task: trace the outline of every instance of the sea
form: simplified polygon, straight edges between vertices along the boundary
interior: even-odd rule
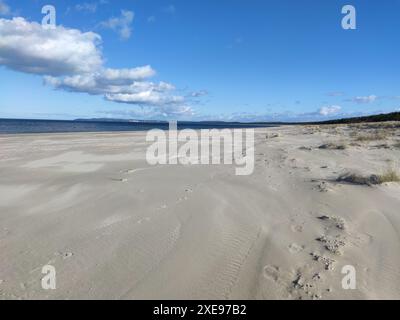
[[[153,121],[131,121],[79,120],[41,120],[19,119],[0,119],[0,134],[24,134],[47,133],[91,132],[109,132],[132,131],[144,131],[154,129],[168,130],[169,126],[167,122]],[[178,129],[214,129],[237,128],[252,128],[277,126],[276,124],[262,123],[217,122],[192,122],[184,121],[178,123]]]

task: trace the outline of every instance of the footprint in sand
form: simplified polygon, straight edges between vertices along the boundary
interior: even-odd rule
[[[136,168],[138,169],[133,169],[121,170],[120,173],[129,174],[131,174],[145,170],[147,169],[145,168]]]
[[[297,244],[295,243],[293,243],[288,246],[288,248],[289,252],[293,254],[298,253],[304,250],[305,247]]]
[[[311,255],[315,261],[317,261],[323,264],[325,269],[325,270],[330,271],[334,270],[334,265],[336,261],[327,257],[320,255],[316,253],[311,253]]]
[[[118,182],[126,182],[129,180],[125,178],[112,178],[113,181]]]
[[[326,226],[325,230],[329,230],[335,228],[342,232],[346,232],[348,239],[342,239],[343,241],[347,240],[347,242],[357,246],[361,246],[370,244],[373,240],[372,236],[368,234],[358,234],[360,233],[350,231],[348,226],[346,220],[337,216],[333,216],[323,215],[318,217],[318,219],[322,220]]]
[[[146,217],[137,221],[137,224],[142,224],[144,222],[148,222],[152,219],[150,217]]]
[[[321,280],[322,277],[320,273],[315,273],[312,278],[312,280],[317,281]]]
[[[65,252],[63,253],[58,253],[58,255],[60,255],[63,259],[67,259],[71,258],[74,254],[71,252]]]
[[[301,225],[292,225],[291,228],[292,232],[299,232],[299,233],[303,231],[303,226]]]
[[[3,237],[4,235],[4,237],[10,234],[10,231],[6,228],[2,228],[4,229],[0,230],[0,237]]]
[[[325,222],[328,222],[329,226],[334,226],[338,229],[341,230],[345,230],[346,228],[346,222],[343,218],[336,216],[334,216],[322,215],[317,218]]]
[[[272,280],[276,282],[279,280],[279,268],[274,266],[268,265],[266,265],[263,270],[263,274],[264,278]]]
[[[374,239],[372,235],[366,234],[354,234],[350,233],[350,237],[351,237],[348,242],[354,245],[359,247],[371,244],[372,243]]]
[[[120,170],[119,173],[125,174],[129,174],[135,171],[133,170],[135,169],[128,169],[124,170]]]
[[[160,206],[156,209],[159,210],[164,210],[168,208],[168,205],[166,204],[164,204]]]
[[[64,259],[68,259],[72,257],[73,255],[73,253],[71,252],[67,252],[65,253],[64,253],[63,257]]]
[[[333,190],[327,182],[323,181],[319,183],[318,183],[316,188],[317,188],[318,191],[323,193],[327,193],[328,192],[333,191]]]
[[[180,197],[177,201],[176,203],[180,203],[189,199],[188,198],[187,196],[183,196],[185,197]]]
[[[325,248],[326,249],[330,252],[336,255],[341,255],[343,254],[342,250],[346,245],[346,239],[342,237],[338,235],[334,237],[328,236],[322,236],[316,240],[324,244]]]

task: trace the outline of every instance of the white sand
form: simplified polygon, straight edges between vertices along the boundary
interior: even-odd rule
[[[234,166],[165,166],[149,167],[145,160],[144,133],[65,134],[0,136],[0,299],[101,299],[343,299],[400,299],[400,184],[391,183],[373,187],[338,183],[334,180],[348,169],[369,173],[381,172],[389,162],[400,159],[400,149],[374,147],[374,143],[352,146],[345,150],[321,150],[318,145],[341,138],[327,130],[313,133],[303,127],[257,129],[255,173],[250,176],[234,176]],[[41,289],[41,267],[48,264],[53,265],[57,272],[57,290]],[[357,270],[357,290],[343,290],[341,268],[352,264]],[[266,139],[267,131],[272,138],[276,132],[280,137]]]

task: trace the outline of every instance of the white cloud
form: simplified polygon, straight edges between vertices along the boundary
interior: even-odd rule
[[[45,82],[59,88],[65,89],[70,91],[85,92],[92,94],[97,94],[115,92],[120,92],[128,89],[133,86],[141,89],[145,82],[140,82],[155,75],[156,71],[150,67],[152,66],[145,66],[128,69],[120,69],[102,68],[92,73],[86,73],[63,77],[59,77],[45,76]]]
[[[336,114],[340,112],[341,111],[341,107],[336,105],[332,105],[334,106],[324,106],[319,109],[318,114],[323,116],[327,116]]]
[[[75,10],[78,11],[86,11],[91,13],[95,13],[97,10],[97,8],[98,4],[94,2],[90,3],[86,2],[85,3],[77,4],[75,6]]]
[[[118,33],[121,39],[126,40],[130,38],[132,33],[132,25],[131,27],[134,17],[134,13],[131,11],[123,10],[122,9],[120,17],[113,17],[106,21],[101,22],[100,24],[103,28],[107,28],[112,30]]]
[[[103,80],[107,82],[117,84],[121,82],[124,83],[128,81],[134,81],[143,80],[150,77],[154,76],[156,72],[149,65],[147,66],[140,67],[128,69],[104,69],[100,75]]]
[[[371,95],[367,96],[358,96],[346,101],[351,101],[356,103],[359,104],[363,104],[372,103],[376,101],[378,97],[375,95]]]
[[[148,80],[157,73],[150,65],[131,68],[114,69],[105,67],[102,55],[101,38],[98,34],[91,32],[84,33],[79,30],[58,26],[54,29],[43,28],[39,23],[29,22],[21,17],[10,19],[0,19],[0,64],[10,69],[26,73],[31,73],[44,76],[44,83],[60,90],[84,93],[103,96],[105,100],[151,108],[153,113],[168,115],[188,114],[192,110],[187,104],[194,96],[183,96],[174,94],[175,86],[166,82],[153,82]]]
[[[74,29],[68,29],[58,25],[55,29],[43,28],[39,23],[33,22],[29,22],[21,17],[11,19],[0,19],[0,64],[15,70],[30,73],[55,76],[77,74],[92,72],[99,69],[103,63],[102,54],[99,46],[101,42],[101,38],[98,34],[91,32],[82,33],[81,31]]]
[[[185,103],[185,98],[181,96],[170,94],[175,88],[173,85],[165,82],[154,83],[149,81],[142,81],[146,78],[150,77],[154,74],[154,70],[149,66],[130,69],[105,69],[94,74],[77,75],[63,78],[51,77],[45,77],[45,83],[53,86],[58,89],[75,92],[84,92],[93,95],[103,95],[106,100],[115,102],[145,106],[179,105]]]
[[[4,0],[0,0],[0,15],[7,15],[11,14],[11,10],[10,8]]]
[[[129,109],[125,110],[102,110],[97,112],[104,115],[107,117],[117,118],[132,119],[160,120],[163,119],[165,120],[172,119],[188,120],[193,118],[195,115],[195,111],[189,106],[184,106],[166,105],[168,106],[156,107],[141,107],[143,108],[133,110]]]
[[[105,97],[107,100],[117,102],[130,104],[143,105],[161,106],[170,105],[178,105],[184,103],[184,97],[171,95],[166,95],[159,91],[150,89],[146,91],[141,91],[137,93],[118,93],[106,94]]]
[[[190,96],[194,98],[196,98],[208,95],[208,91],[204,90],[199,90],[201,91],[195,91],[190,93]]]

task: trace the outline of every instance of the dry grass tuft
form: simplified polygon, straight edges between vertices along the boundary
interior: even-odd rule
[[[361,142],[375,141],[382,140],[386,140],[389,136],[389,132],[383,131],[377,131],[369,133],[357,134],[355,136],[355,140]]]
[[[380,183],[391,182],[400,182],[400,176],[396,170],[392,169],[388,169],[386,172],[378,176],[379,178]]]
[[[363,176],[358,174],[352,173],[347,173],[342,175],[338,177],[337,182],[344,182],[352,184],[363,185],[367,185],[369,186],[382,184],[388,182],[400,182],[400,176],[396,170],[392,169],[387,169],[384,173],[379,175],[375,174],[368,176]]]
[[[343,142],[333,143],[335,142],[328,142],[330,143],[326,143],[320,146],[319,145],[319,149],[336,150],[343,150],[347,149],[347,144]]]
[[[279,138],[281,136],[280,133],[267,133],[266,135],[266,139],[270,139]]]

